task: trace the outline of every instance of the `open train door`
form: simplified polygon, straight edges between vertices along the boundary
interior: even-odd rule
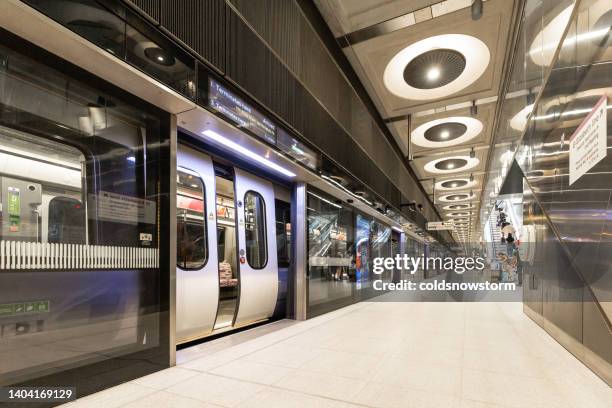
[[[278,289],[278,270],[275,221],[275,206],[273,185],[267,181],[235,168],[236,195],[238,222],[238,235],[240,286],[239,304],[235,322],[235,327],[271,317],[274,311],[277,299]]]
[[[177,237],[178,241],[176,291],[176,335],[177,343],[182,343],[208,335],[212,332],[217,312],[219,297],[219,286],[217,240],[215,209],[215,173],[211,158],[205,154],[179,144],[177,161]]]

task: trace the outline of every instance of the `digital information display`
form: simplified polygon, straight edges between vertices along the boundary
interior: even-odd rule
[[[271,121],[244,101],[218,82],[213,79],[209,79],[209,91],[208,100],[209,106],[229,119],[241,128],[249,130],[254,134],[272,144],[276,144],[276,125]]]

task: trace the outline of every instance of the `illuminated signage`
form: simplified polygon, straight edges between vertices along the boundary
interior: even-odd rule
[[[271,121],[255,109],[218,82],[213,79],[209,79],[209,91],[208,100],[209,106],[233,122],[240,128],[248,130],[254,134],[272,144],[276,144],[276,125]]]

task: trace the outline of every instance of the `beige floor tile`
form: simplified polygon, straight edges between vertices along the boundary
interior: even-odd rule
[[[302,371],[298,371],[293,374],[284,378],[276,384],[276,386],[290,390],[302,392],[308,394],[340,400],[349,401],[366,385],[366,381],[321,373]]]
[[[546,379],[523,377],[474,370],[463,369],[462,398],[517,408],[526,407],[532,408],[571,407],[569,403],[552,383]]]
[[[207,356],[196,359],[180,365],[181,369],[182,368],[199,371],[200,372],[206,372],[214,369],[221,366],[229,363],[237,359],[235,356],[230,354],[227,350],[226,352],[220,352]]]
[[[402,348],[401,340],[393,337],[380,339],[376,338],[354,336],[339,335],[329,339],[316,347],[328,350],[363,354],[370,355],[380,358],[386,355],[393,353]]]
[[[217,408],[220,406],[207,403],[190,398],[164,391],[160,391],[123,406],[123,408]]]
[[[198,375],[167,389],[167,392],[173,393],[205,402],[220,405],[226,407],[233,407],[241,403],[254,397],[260,391],[264,388],[262,385],[221,377],[209,374],[198,374]]]
[[[517,351],[507,350],[500,352],[485,350],[465,350],[464,353],[463,367],[469,369],[493,372],[513,376],[536,377],[541,378],[545,377],[545,368],[540,360],[534,359],[531,355]]]
[[[379,408],[448,408],[459,407],[459,398],[455,396],[444,395],[418,390],[408,389],[376,383],[369,383],[353,398],[353,402]]]
[[[413,389],[447,395],[458,396],[461,388],[461,368],[448,365],[427,363],[426,362],[402,359],[388,359],[381,364],[375,371],[371,378],[373,382],[403,388]]]
[[[198,374],[199,372],[177,367],[172,367],[134,380],[133,379],[132,383],[160,390],[164,389],[181,382]]]
[[[213,374],[267,385],[274,384],[293,373],[296,369],[248,361],[241,359],[216,368],[210,372]]]
[[[74,408],[93,408],[98,407],[111,408],[120,407],[131,402],[136,401],[157,392],[155,389],[132,383],[125,383],[111,388],[79,399],[66,405],[67,407]]]
[[[298,393],[274,388],[269,388],[257,394],[254,398],[239,405],[240,408],[349,408],[358,406],[347,403]]]
[[[322,350],[304,346],[298,346],[282,342],[248,355],[244,357],[244,360],[293,368],[298,368],[312,359],[321,354]]]
[[[361,379],[367,379],[374,369],[379,365],[381,360],[374,356],[357,353],[349,353],[345,352],[324,350],[322,353],[310,361],[304,364],[301,368],[306,370],[347,377]]]
[[[507,408],[503,406],[496,404],[466,399],[461,399],[460,406],[460,408]]]
[[[391,355],[391,359],[411,361],[417,361],[435,364],[449,365],[455,367],[463,367],[463,350],[456,348],[449,348],[440,346],[435,348],[427,346],[411,344],[407,344]]]
[[[534,408],[612,408],[612,389],[522,313],[522,305],[511,303],[460,304],[456,303],[381,303],[371,302],[356,305],[303,322],[294,322],[272,331],[262,330],[259,336],[250,334],[232,340],[231,336],[216,344],[202,345],[184,355],[186,363],[84,398],[66,405],[70,407],[214,407],[292,407],[339,408],[353,406],[383,408],[389,407]]]

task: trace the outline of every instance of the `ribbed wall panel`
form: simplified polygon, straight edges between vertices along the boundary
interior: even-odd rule
[[[271,65],[271,60],[273,56],[266,46],[248,26],[242,21],[238,15],[232,13],[228,18],[227,22],[229,31],[227,47],[226,72],[229,77],[241,86],[262,103],[268,106],[272,106],[272,101],[269,84],[274,80],[280,80],[272,78]]]
[[[227,32],[225,28],[227,10],[227,6],[223,0],[161,0],[161,13],[160,24],[213,65],[222,71],[225,71],[225,53]]]
[[[408,199],[426,203],[426,199],[374,122],[368,111],[342,74],[295,2],[291,0],[228,0],[228,4],[221,0],[132,0],[144,10],[149,6],[154,13],[153,2],[160,1],[160,24],[188,46],[225,74],[232,81],[287,122],[308,141],[323,152],[334,162],[344,168],[393,205],[397,206]]]
[[[301,62],[304,55],[300,47],[300,39],[302,27],[305,23],[299,10],[295,3],[289,0],[228,0],[257,32],[274,50],[288,67],[297,75],[301,76]]]
[[[161,13],[161,0],[126,0],[135,5],[140,9],[146,14],[156,21],[159,22],[160,17]]]

